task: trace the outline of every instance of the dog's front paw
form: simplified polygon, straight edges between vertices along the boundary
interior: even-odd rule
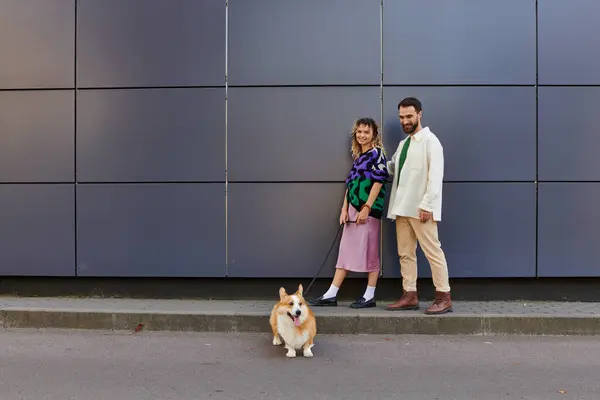
[[[278,337],[280,336],[274,336],[273,341],[274,342],[272,342],[274,346],[277,346],[282,344],[282,342],[280,338]]]
[[[288,352],[286,353],[286,357],[291,358],[293,358],[297,356],[296,351],[292,349],[288,349]]]
[[[304,357],[313,357],[313,354],[310,348],[308,349],[304,349],[303,354]]]

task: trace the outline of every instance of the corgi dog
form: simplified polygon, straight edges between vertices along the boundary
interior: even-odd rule
[[[273,335],[273,345],[277,346],[282,344],[282,338],[287,352],[286,357],[296,357],[298,350],[302,349],[304,357],[313,357],[312,348],[314,345],[314,338],[317,332],[316,319],[312,311],[306,303],[303,297],[303,286],[300,284],[295,294],[288,295],[283,287],[279,288],[280,301],[274,305],[270,317],[270,323]]]

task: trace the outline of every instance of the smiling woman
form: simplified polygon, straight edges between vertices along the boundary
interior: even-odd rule
[[[385,183],[388,177],[387,162],[378,125],[373,118],[359,118],[355,123],[353,128],[351,149],[354,162],[346,180],[346,191],[340,216],[340,224],[344,226],[334,278],[329,290],[323,295],[308,302],[314,306],[337,306],[337,292],[346,276],[348,271],[368,273],[368,286],[363,296],[351,305],[352,308],[362,308],[375,307],[375,289],[380,268],[379,247],[380,228],[385,196]]]

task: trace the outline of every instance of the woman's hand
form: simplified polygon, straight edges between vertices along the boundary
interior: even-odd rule
[[[369,215],[370,210],[371,209],[367,207],[363,207],[359,213],[356,220],[357,224],[362,224],[366,223],[367,220]]]
[[[340,215],[339,222],[340,220],[340,225],[344,225],[348,220],[348,211],[346,208],[342,208]]]

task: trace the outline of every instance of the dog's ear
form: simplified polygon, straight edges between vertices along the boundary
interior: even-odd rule
[[[300,283],[298,287],[297,294],[299,294],[301,297],[303,294],[303,285],[301,284]]]
[[[285,288],[281,287],[279,290],[280,299],[284,299],[282,298],[287,295]]]

